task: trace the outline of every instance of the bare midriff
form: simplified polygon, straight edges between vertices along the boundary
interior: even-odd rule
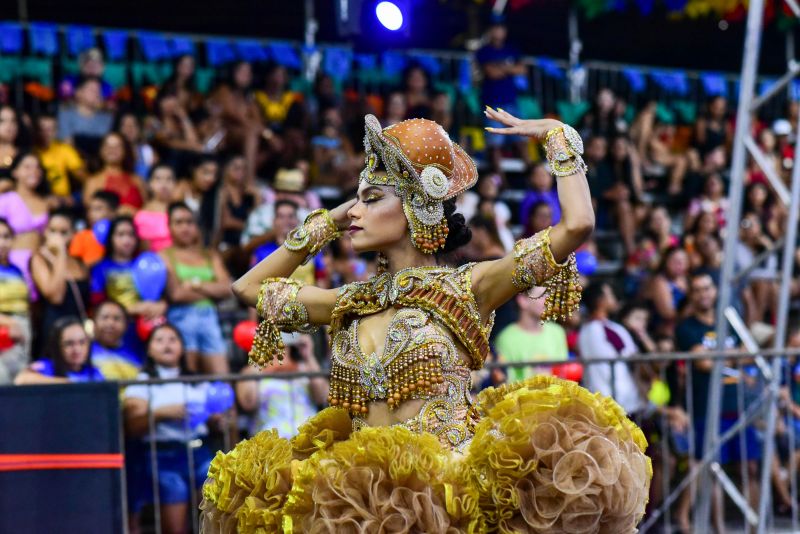
[[[39,232],[35,231],[30,231],[15,235],[12,247],[13,250],[33,250],[37,249],[41,241],[41,236]]]

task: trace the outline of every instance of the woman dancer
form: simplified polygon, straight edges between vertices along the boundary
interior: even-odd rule
[[[291,441],[280,438],[274,430],[263,432],[213,460],[204,489],[204,527],[207,532],[632,532],[644,509],[651,473],[644,437],[615,402],[592,395],[575,384],[544,376],[481,392],[474,404],[470,397],[470,371],[483,367],[495,309],[519,292],[537,288],[533,296],[545,299],[544,320],[563,319],[577,309],[581,294],[573,251],[590,235],[594,222],[579,136],[573,129],[554,120],[521,120],[505,112],[486,109],[487,116],[508,126],[493,132],[531,136],[544,141],[552,171],[557,175],[562,214],[560,223],[516,243],[512,252],[498,260],[448,267],[444,255],[470,240],[463,217],[454,213],[455,197],[475,184],[478,174],[471,159],[435,122],[414,118],[382,129],[375,116],[366,116],[365,164],[356,198],[331,211],[315,210],[283,245],[233,284],[234,293],[244,302],[256,307],[262,319],[250,357],[259,366],[283,355],[280,331],[308,331],[321,324],[331,324],[332,350],[329,407],[308,421]],[[347,228],[355,250],[380,252],[378,275],[328,291],[286,277]]]

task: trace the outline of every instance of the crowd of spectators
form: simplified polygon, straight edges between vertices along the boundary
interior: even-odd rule
[[[460,138],[450,94],[434,91],[422,65],[410,65],[398,88],[385,94],[341,94],[330,78],[321,73],[308,94],[289,90],[289,80],[301,74],[277,65],[232,64],[209,94],[200,94],[194,82],[194,58],[182,56],[150,105],[136,110],[116,101],[103,77],[103,55],[94,48],[81,57],[81,74],[62,81],[57,106],[36,113],[13,101],[0,102],[0,384],[29,384],[180,376],[186,374],[255,373],[231,339],[232,326],[254,312],[239,308],[231,296],[230,282],[283,243],[288,232],[316,207],[336,205],[353,194],[362,164],[363,115],[375,113],[386,126],[414,116],[434,119],[467,147],[476,144]],[[476,387],[524,378],[535,373],[559,373],[570,357],[618,359],[615,363],[587,366],[582,377],[586,387],[612,396],[642,424],[652,442],[669,435],[666,455],[660,445],[651,448],[657,480],[687,467],[679,460],[702,454],[710,361],[636,364],[625,361],[632,354],[677,350],[696,352],[740,346],[733,337],[720,346],[714,338],[734,125],[729,101],[713,96],[694,124],[680,124],[658,112],[656,101],[636,109],[605,87],[592,96],[592,106],[574,125],[583,136],[597,223],[597,234],[578,252],[586,289],[582,315],[564,324],[540,323],[543,302],[521,295],[498,311],[492,347],[498,362],[536,361],[531,366],[475,375]],[[326,402],[327,382],[322,379],[245,381],[235,386],[236,406],[226,414],[184,426],[194,399],[203,398],[208,385],[131,386],[123,394],[128,441],[156,440],[164,531],[183,532],[191,483],[199,483],[211,452],[200,448],[187,464],[185,443],[230,428],[240,438],[273,426],[285,437]],[[460,261],[494,259],[508,253],[517,238],[529,236],[561,219],[555,181],[529,140],[486,135],[484,151],[471,150],[482,172],[477,186],[457,201],[474,234]],[[769,343],[776,312],[779,244],[789,223],[786,210],[762,171],[750,160],[746,178],[746,198],[735,257],[738,269],[764,254],[766,260],[737,281],[733,304],[762,343]],[[520,90],[514,80],[529,68],[507,39],[503,24],[494,24],[475,59],[481,70],[484,102],[514,113]],[[293,274],[305,282],[332,288],[371,276],[376,258],[354,254],[345,236]],[[789,183],[799,104],[791,101],[784,117],[755,118],[751,127],[763,153],[780,178]],[[325,334],[288,336],[286,365],[259,371],[265,375],[287,371],[316,371],[329,365]],[[729,428],[743,409],[740,397],[758,385],[746,365],[733,365],[725,377],[720,431]],[[133,272],[142,253],[156,253],[169,273],[165,289],[156,299],[143,295]],[[747,427],[744,451],[736,439],[722,452],[722,462],[757,469],[762,447],[757,423]],[[786,374],[781,432],[800,422],[800,374]],[[129,446],[129,483],[147,487],[149,462]],[[786,500],[785,455],[775,467],[776,493],[781,510],[792,504]],[[691,503],[687,492],[678,505],[679,524],[688,530]],[[146,491],[133,491],[132,518],[151,498]],[[503,160],[522,160],[523,173],[504,172]],[[662,485],[654,480],[651,507],[660,505]],[[795,276],[794,302],[800,294],[800,280]],[[197,477],[188,477],[187,465],[195,465]],[[748,494],[757,503],[757,484]],[[796,327],[791,342],[800,342]]]

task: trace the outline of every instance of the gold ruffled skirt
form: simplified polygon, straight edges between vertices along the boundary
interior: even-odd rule
[[[591,393],[574,383],[547,376],[540,376],[517,383],[481,392],[475,402],[482,417],[464,456],[450,451],[431,434],[416,434],[402,427],[374,427],[352,432],[351,418],[343,409],[327,408],[305,423],[292,441],[280,438],[274,430],[263,432],[214,458],[203,490],[202,523],[204,533],[413,533],[442,534],[496,532],[508,533],[634,533],[646,506],[652,470],[643,433],[613,400]]]

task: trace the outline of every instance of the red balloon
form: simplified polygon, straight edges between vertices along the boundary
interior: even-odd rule
[[[6,350],[14,346],[15,344],[10,335],[9,328],[4,326],[0,328],[0,351]]]
[[[138,316],[136,323],[136,330],[137,334],[142,341],[146,341],[154,328],[166,322],[166,317],[159,317],[155,319],[147,319],[142,316]]]
[[[583,366],[579,363],[572,362],[568,363],[558,364],[552,366],[552,372],[554,376],[579,383],[581,381],[583,373]]]
[[[233,337],[235,344],[247,353],[251,350],[256,332],[257,324],[255,321],[244,320],[237,324],[233,332]]]

